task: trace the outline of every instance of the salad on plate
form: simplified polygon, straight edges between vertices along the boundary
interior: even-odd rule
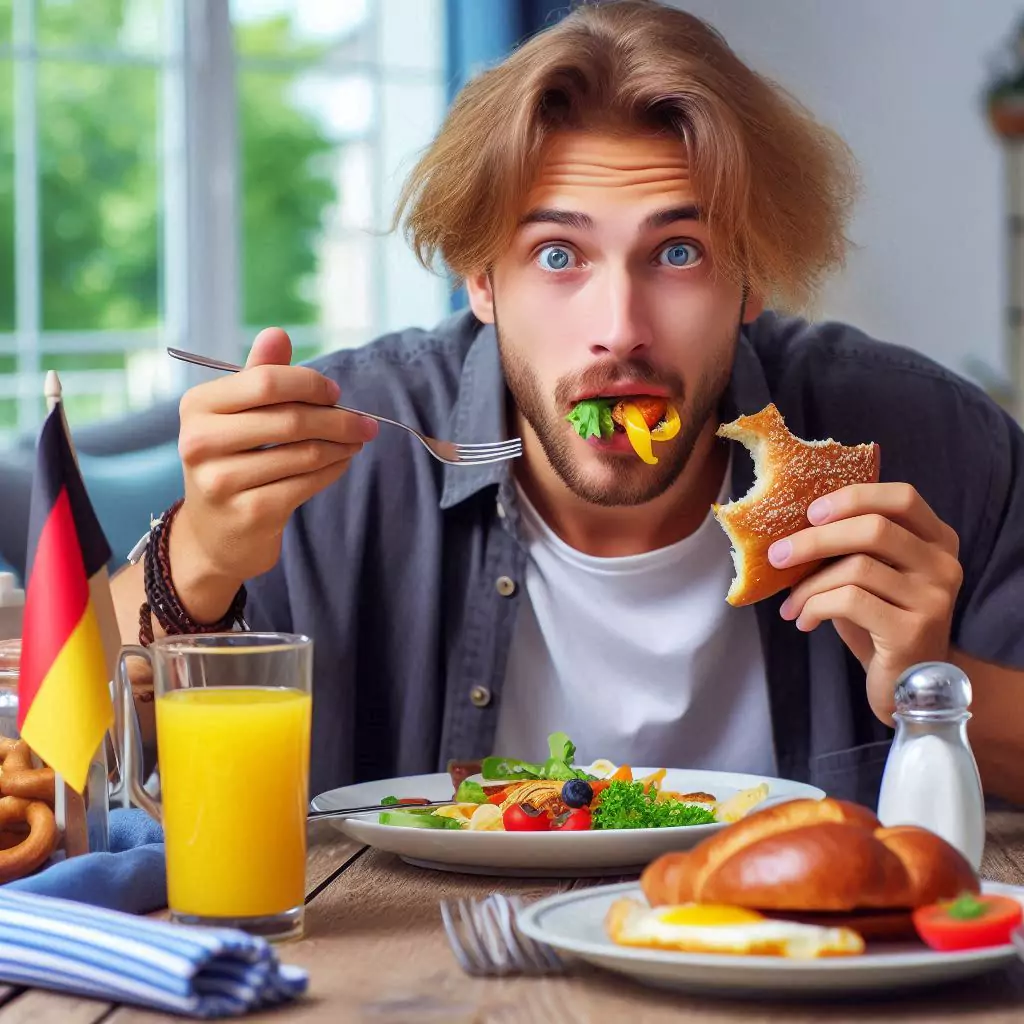
[[[482,762],[449,764],[454,793],[452,803],[425,807],[391,796],[381,802],[394,806],[379,813],[379,824],[400,827],[497,832],[570,832],[662,828],[735,822],[769,798],[767,782],[741,791],[721,800],[707,792],[677,792],[665,787],[666,767],[636,778],[630,765],[617,765],[603,759],[586,766],[575,765],[576,746],[563,731],[549,735],[549,757],[541,764],[499,756],[486,757]]]

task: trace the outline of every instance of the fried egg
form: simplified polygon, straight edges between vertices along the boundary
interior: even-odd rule
[[[773,956],[807,959],[828,956],[855,955],[864,952],[864,942],[859,934],[845,927],[831,928],[770,919],[755,911],[728,905],[694,903],[651,908],[632,899],[619,899],[608,909],[605,924],[608,935],[616,944],[686,952]]]

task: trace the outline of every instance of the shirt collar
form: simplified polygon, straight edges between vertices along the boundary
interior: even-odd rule
[[[457,443],[478,443],[508,439],[506,388],[493,324],[480,324],[463,363],[456,401],[449,426],[451,438]],[[729,384],[721,402],[720,414],[724,423],[743,414],[752,414],[765,407],[772,399],[762,363],[744,328],[739,335]],[[504,461],[477,467],[444,465],[441,510],[449,509],[491,486],[499,486],[510,478],[511,461]],[[751,458],[733,458],[731,496],[734,500],[746,493],[754,483],[753,464]]]

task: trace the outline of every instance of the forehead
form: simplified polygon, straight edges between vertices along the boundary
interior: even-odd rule
[[[574,209],[593,204],[685,205],[696,202],[684,143],[676,138],[648,135],[617,135],[578,131],[556,133],[547,140],[540,168],[527,198],[526,209],[567,206]]]

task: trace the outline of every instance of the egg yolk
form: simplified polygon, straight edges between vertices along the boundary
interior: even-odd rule
[[[754,911],[734,906],[711,904],[689,904],[671,908],[657,916],[662,923],[673,925],[688,925],[700,927],[708,927],[750,924],[764,920],[763,916]]]

